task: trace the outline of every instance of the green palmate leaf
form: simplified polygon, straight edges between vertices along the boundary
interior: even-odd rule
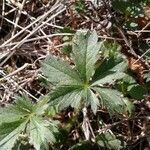
[[[36,115],[41,115],[45,113],[45,110],[46,112],[49,106],[48,101],[49,101],[49,97],[47,96],[45,96],[40,99],[39,100],[37,104],[33,106],[33,110]]]
[[[51,83],[55,85],[58,84],[63,85],[74,84],[72,83],[76,84],[81,81],[77,73],[66,63],[60,60],[58,60],[54,57],[52,56],[48,56],[42,63],[42,71],[43,73]]]
[[[101,88],[97,87],[99,88],[94,88],[94,90],[96,90],[98,92],[101,99],[102,105],[104,105],[110,112],[114,112],[115,114],[115,112],[119,113],[126,112],[126,101],[127,101],[119,91],[106,88]]]
[[[9,123],[4,123],[0,125],[0,149],[3,150],[11,150],[14,146],[17,140],[19,140],[19,136],[21,132],[23,132],[25,128],[26,122],[23,122],[23,120],[21,121],[16,121]]]
[[[96,114],[97,108],[98,105],[99,107],[99,101],[95,94],[94,95],[93,91],[88,88],[89,89],[83,89],[83,87],[81,86],[74,86],[70,87],[66,86],[67,87],[61,87],[57,88],[53,91],[50,93],[50,97],[51,101],[50,100],[50,105],[59,105],[59,109],[61,109],[61,110],[69,106],[71,106],[78,109],[84,100],[84,104],[88,106],[89,105],[91,105],[91,109],[93,110],[94,114]]]
[[[77,108],[79,107],[82,96],[82,92],[83,94],[81,86],[61,86],[63,87],[59,87],[55,89],[55,90],[50,93],[50,99],[51,99],[50,103],[51,105],[58,104],[59,104],[59,108],[62,109],[67,107],[71,105],[73,107]]]
[[[20,140],[21,134],[26,135],[30,139],[30,143],[34,145],[35,149],[39,150],[42,145],[48,145],[49,141],[51,143],[55,141],[54,138],[54,134],[53,134],[56,130],[55,122],[54,122],[50,120],[45,120],[43,117],[45,112],[47,108],[47,103],[48,99],[46,98],[45,98],[41,100],[36,104],[30,103],[32,102],[25,97],[18,97],[18,98],[15,105],[11,105],[5,108],[1,108],[0,111],[0,120],[1,118],[0,125],[0,149],[7,150],[11,150],[14,146],[16,142]],[[37,135],[36,137],[35,135],[39,134],[40,132],[40,139]],[[44,134],[44,130],[46,133],[48,134]],[[38,143],[34,142],[38,140]],[[31,139],[35,138],[34,139],[34,140]],[[28,128],[31,127],[33,128]],[[43,131],[43,136],[42,134]]]
[[[81,79],[82,79],[86,82],[88,82],[94,73],[94,67],[96,60],[97,62],[97,57],[96,57],[100,49],[101,44],[96,41],[98,41],[98,37],[95,30],[90,35],[90,32],[85,32],[78,31],[75,35],[73,39],[73,43],[72,56],[74,60],[76,68],[78,71],[80,75]]]
[[[55,138],[54,135],[52,131],[57,131],[57,129],[55,125],[54,126],[54,122],[52,125],[49,121],[44,120],[38,117],[35,117],[30,120],[30,123],[27,129],[27,132],[30,136],[30,141],[29,139],[30,144],[33,144],[35,149],[38,150],[49,150],[49,141],[51,144],[55,142]]]
[[[58,86],[53,89],[52,92],[49,93],[51,98],[51,102],[52,101],[60,97],[72,92],[76,90],[82,90],[82,85],[69,85],[71,86],[67,85],[69,86]]]
[[[123,78],[125,75],[126,74],[122,71],[125,71],[127,67],[127,66],[126,62],[122,59],[110,58],[112,59],[104,60],[104,61],[96,70],[95,74],[93,78],[93,81],[92,86],[97,85],[99,85],[109,83],[109,84],[114,82],[116,80]]]
[[[113,72],[109,71],[111,72],[108,71],[108,72],[102,75],[101,78],[102,79],[98,79],[100,80],[94,82],[92,85],[92,86],[96,85],[100,85],[108,83],[108,84],[112,84],[113,83],[117,80],[122,79],[125,75],[126,74],[121,72],[115,73],[117,72]]]
[[[12,111],[18,110],[16,111],[21,112],[25,114],[30,113],[33,111],[33,104],[30,99],[27,98],[29,97],[23,96],[21,97],[17,97],[16,104],[14,107],[15,107],[15,110]]]
[[[75,108],[79,108],[79,107],[84,100],[85,105],[91,105],[91,107],[94,113],[96,113],[97,109],[97,106],[99,106],[99,101],[98,99],[93,92],[93,91],[88,88],[89,89],[84,89],[84,87],[82,86],[62,86],[64,87],[59,87],[55,89],[55,90],[50,93],[50,99],[51,97],[50,105],[55,105],[59,104],[59,108],[61,109],[65,108],[69,106],[71,106]]]
[[[98,64],[98,55],[101,45],[98,41],[98,37],[95,31],[89,32],[78,31],[75,35],[73,39],[72,46],[72,51],[71,55],[74,61],[75,65],[73,69],[67,64],[51,56],[47,57],[45,61],[41,64],[43,65],[42,70],[45,76],[47,76],[49,81],[53,83],[55,87],[49,94],[50,100],[50,104],[51,106],[55,105],[59,105],[60,110],[61,109],[71,106],[76,108],[80,108],[80,106],[86,106],[90,105],[95,114],[99,105],[99,97],[96,96],[94,87],[100,86],[104,86],[106,84],[110,84],[115,81],[124,77],[125,75],[124,71],[125,71],[127,67],[127,63],[122,59],[120,55],[115,54],[116,51],[114,49],[110,58],[106,57],[104,61],[100,64]],[[105,106],[110,110],[118,110],[116,112],[120,112],[125,107],[125,103],[122,99],[117,92],[118,91],[108,90],[112,94],[113,92],[113,98],[108,95],[105,91],[98,92],[104,94],[100,96],[104,102]],[[114,102],[114,98],[116,98],[119,100]],[[96,67],[97,65],[100,65],[96,68]]]
[[[32,105],[31,101],[30,101],[25,97],[18,97],[16,101],[16,105],[12,105],[8,107],[2,108],[0,108],[0,124],[4,122],[11,122],[21,119],[19,118],[23,118],[31,112],[32,112]]]
[[[96,114],[97,110],[97,108],[100,104],[99,105],[99,100],[96,96],[94,92],[93,94],[93,91],[89,89],[88,88],[87,95],[87,99],[86,97],[87,102],[91,105],[91,108],[94,114]]]

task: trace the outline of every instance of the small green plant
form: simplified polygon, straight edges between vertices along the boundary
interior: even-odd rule
[[[42,63],[42,70],[43,74],[47,77],[47,79],[53,86],[52,90],[49,94],[50,99],[49,101],[50,105],[58,105],[60,110],[61,110],[69,106],[79,109],[80,108],[86,107],[90,105],[93,112],[96,114],[99,105],[106,108],[111,112],[116,113],[131,112],[130,107],[131,103],[127,99],[123,97],[122,93],[114,89],[110,88],[110,87],[115,81],[120,79],[124,77],[125,75],[124,71],[126,70],[126,62],[123,58],[119,57],[112,57],[106,58],[101,60],[99,56],[101,49],[102,42],[98,42],[98,37],[96,31],[90,32],[78,31],[75,35],[72,42],[72,47],[71,58],[75,64],[71,66],[66,62],[65,62],[51,55],[46,58]]]
[[[112,8],[116,11],[122,14],[124,17],[125,22],[123,23],[123,27],[132,30],[130,29],[135,30],[140,29],[139,25],[140,21],[140,17],[141,18],[145,16],[144,7],[150,5],[150,4],[149,0],[131,0],[133,1],[129,0],[113,0],[112,3]]]
[[[23,147],[33,145],[33,146],[36,150],[40,150],[45,149],[43,150],[49,149],[49,143],[53,144],[55,142],[55,138],[54,133],[58,132],[57,127],[57,122],[51,120],[46,118],[45,116],[45,112],[48,107],[47,101],[46,97],[38,102],[37,104],[33,104],[27,97],[18,97],[18,98],[15,105],[8,105],[10,106],[4,108],[0,108],[0,149],[3,150],[21,149],[20,147],[25,146]]]
[[[97,144],[104,148],[115,150],[119,150],[123,148],[121,145],[122,145],[121,141],[118,139],[116,137],[111,131],[106,131],[108,132],[102,133],[101,134],[97,136]]]
[[[84,0],[79,0],[75,2],[75,9],[78,13],[82,13],[85,12],[86,9],[85,2]]]

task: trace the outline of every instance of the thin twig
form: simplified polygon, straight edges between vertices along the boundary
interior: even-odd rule
[[[24,42],[26,39],[27,39],[39,29],[45,25],[43,24],[38,23],[37,25],[37,29],[36,27],[33,31],[30,32],[32,33],[29,34],[24,38],[17,44],[12,48],[10,49],[13,50],[16,48],[19,48]],[[60,11],[53,15],[49,18],[45,21],[48,22],[54,18],[59,14],[63,12],[63,10],[64,12],[66,8],[61,9]],[[45,15],[45,17],[46,17],[46,16]],[[39,24],[40,24],[40,25],[39,26]]]
[[[38,37],[25,40],[24,43],[30,42],[43,39],[46,38],[51,38],[57,36],[71,36],[74,34],[70,33],[55,33],[57,34],[46,35],[44,36],[40,36]],[[19,42],[16,42],[8,44],[3,47],[0,48],[2,48],[12,46],[18,44],[19,44]]]
[[[139,38],[143,31],[150,25],[150,20],[142,29],[138,34],[137,37]]]
[[[130,49],[131,53],[135,55],[136,57],[137,55],[134,51],[131,45],[128,41],[125,35],[122,30],[118,27],[117,28],[119,32],[123,38],[126,44]]]
[[[90,138],[90,133],[92,136],[91,141],[92,139],[94,143],[95,141],[95,135],[90,123],[89,119],[87,115],[87,109],[85,106],[82,110],[83,114],[83,120],[82,127],[86,140],[89,140]]]
[[[133,65],[139,61],[141,59],[149,52],[150,52],[150,49],[149,49],[141,55],[136,61],[134,61],[132,65]]]
[[[12,32],[12,38],[14,35],[18,24],[22,11],[25,4],[26,0],[23,0],[23,1],[20,7],[16,16],[16,18],[13,31]]]
[[[25,64],[13,72],[7,75],[2,78],[0,78],[0,81],[4,80],[9,77],[13,76],[27,67],[31,65],[32,64],[25,63]]]
[[[52,9],[51,9],[47,12],[45,13],[34,21],[34,22],[31,23],[22,30],[20,31],[8,40],[1,45],[0,48],[12,41],[14,39],[25,31],[29,28],[34,24],[39,21],[41,21],[39,23],[43,21],[51,12],[55,10],[59,7],[61,6],[59,5],[55,6],[57,7],[52,7]]]

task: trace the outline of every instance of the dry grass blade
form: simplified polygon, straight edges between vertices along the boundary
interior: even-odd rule
[[[29,28],[37,22],[39,22],[38,25],[42,24],[41,23],[42,21],[43,23],[43,21],[50,13],[54,11],[62,5],[58,5],[54,7],[53,7],[47,12],[43,14],[43,15],[38,18],[33,22],[27,26],[22,30],[16,34],[8,40],[1,45],[0,48],[7,44],[17,37]],[[34,31],[31,32],[34,33],[36,31],[32,32]],[[29,34],[33,35],[31,33]],[[38,28],[39,30],[39,27]]]

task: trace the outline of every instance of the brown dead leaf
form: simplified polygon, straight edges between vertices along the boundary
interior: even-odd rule
[[[138,79],[139,83],[144,84],[144,73],[145,67],[144,63],[140,60],[137,61],[137,58],[134,58],[134,56],[129,56],[131,57],[127,57],[128,61],[128,66],[131,71],[137,76],[137,81]]]

